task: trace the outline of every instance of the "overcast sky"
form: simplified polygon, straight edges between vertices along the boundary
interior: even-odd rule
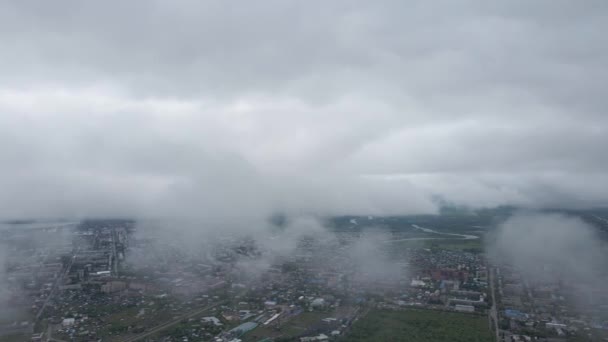
[[[608,5],[607,1],[425,1],[193,1],[56,1],[0,0],[0,218],[32,217],[234,215],[263,215],[275,211],[329,214],[399,214],[435,212],[434,195],[455,203],[482,207],[503,204],[574,207],[608,205],[608,92]]]

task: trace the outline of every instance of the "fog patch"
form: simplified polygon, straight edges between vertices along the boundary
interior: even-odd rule
[[[162,269],[173,270],[198,263],[212,265],[213,274],[229,274],[228,279],[251,286],[261,285],[270,273],[279,274],[285,272],[284,265],[299,265],[300,271],[316,273],[321,272],[337,272],[344,273],[353,286],[364,289],[376,289],[384,285],[396,285],[407,273],[403,262],[392,259],[386,247],[386,240],[390,239],[390,234],[376,229],[368,232],[343,234],[332,230],[321,218],[313,216],[297,216],[285,218],[279,223],[270,220],[260,221],[242,222],[221,228],[209,222],[156,222],[140,223],[134,235],[136,243],[132,245],[126,259],[128,264],[132,269],[141,271],[158,269],[158,265],[163,265]]]
[[[353,266],[353,280],[360,285],[373,287],[381,284],[378,283],[388,284],[397,284],[406,274],[406,270],[403,264],[391,258],[386,247],[386,241],[391,239],[390,234],[376,230],[361,234],[348,248],[347,254]]]
[[[7,247],[4,243],[0,243],[0,321],[13,316],[13,312],[10,309],[9,300],[11,296],[9,289],[7,270],[8,265],[6,259]]]
[[[488,240],[488,250],[493,261],[498,264],[514,266],[522,275],[527,282],[539,284],[559,284],[564,287],[576,290],[579,295],[586,293],[590,290],[601,288],[605,272],[605,265],[606,249],[593,227],[576,217],[557,214],[521,213],[515,215],[499,226],[496,231]]]

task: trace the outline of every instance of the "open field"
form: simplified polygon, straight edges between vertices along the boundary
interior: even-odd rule
[[[354,324],[351,331],[342,341],[357,342],[380,342],[385,341],[396,342],[405,341],[428,342],[489,342],[494,340],[489,329],[487,317],[468,314],[418,309],[411,309],[402,311],[373,310]]]
[[[27,341],[30,339],[29,335],[17,334],[13,335],[0,336],[0,342],[20,342]]]
[[[306,311],[290,317],[283,318],[280,325],[259,326],[255,329],[241,337],[245,342],[256,342],[266,338],[271,338],[277,341],[288,341],[297,340],[297,337],[304,335],[308,336],[317,335],[322,331],[327,329],[328,323],[321,321],[326,318],[334,318],[338,321],[352,318],[358,312],[358,308],[350,306],[342,306],[330,312],[322,312],[316,311],[310,312]]]
[[[483,252],[484,247],[482,238],[478,239],[439,239],[425,240],[415,240],[397,241],[391,244],[393,248],[429,248],[444,249],[465,251],[479,253]]]
[[[304,312],[294,317],[289,319],[289,321],[284,324],[282,324],[280,329],[278,329],[274,326],[265,326],[261,325],[241,338],[245,341],[257,341],[265,337],[278,338],[285,338],[298,336],[306,332],[308,327],[317,323],[325,318],[332,317],[332,313],[318,312]]]
[[[445,249],[454,250],[471,251],[475,250],[481,252],[483,249],[483,239],[466,240],[458,239],[443,239],[439,240],[432,240],[426,241],[427,246],[431,248]]]

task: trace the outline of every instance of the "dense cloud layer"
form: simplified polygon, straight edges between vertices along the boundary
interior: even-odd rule
[[[577,283],[600,286],[602,278],[605,274],[605,247],[601,245],[596,229],[576,217],[570,217],[558,214],[521,213],[512,217],[499,227],[490,241],[490,250],[496,262],[512,264],[525,275],[528,280],[542,281],[559,279],[569,285]]]
[[[274,211],[327,214],[389,214],[434,212],[433,195],[452,202],[478,206],[504,204],[577,207],[607,205],[608,155],[602,151],[608,143],[607,97],[602,94],[608,86],[607,51],[604,41],[608,4],[604,1],[512,1],[508,2],[462,1],[291,2],[279,1],[233,4],[222,1],[159,1],[121,2],[35,1],[3,1],[0,12],[0,218],[42,216],[263,217]]]

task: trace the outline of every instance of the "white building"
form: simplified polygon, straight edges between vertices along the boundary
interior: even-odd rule
[[[466,312],[470,313],[475,312],[475,310],[474,306],[470,305],[466,305],[456,304],[455,306],[455,310],[459,312]]]

